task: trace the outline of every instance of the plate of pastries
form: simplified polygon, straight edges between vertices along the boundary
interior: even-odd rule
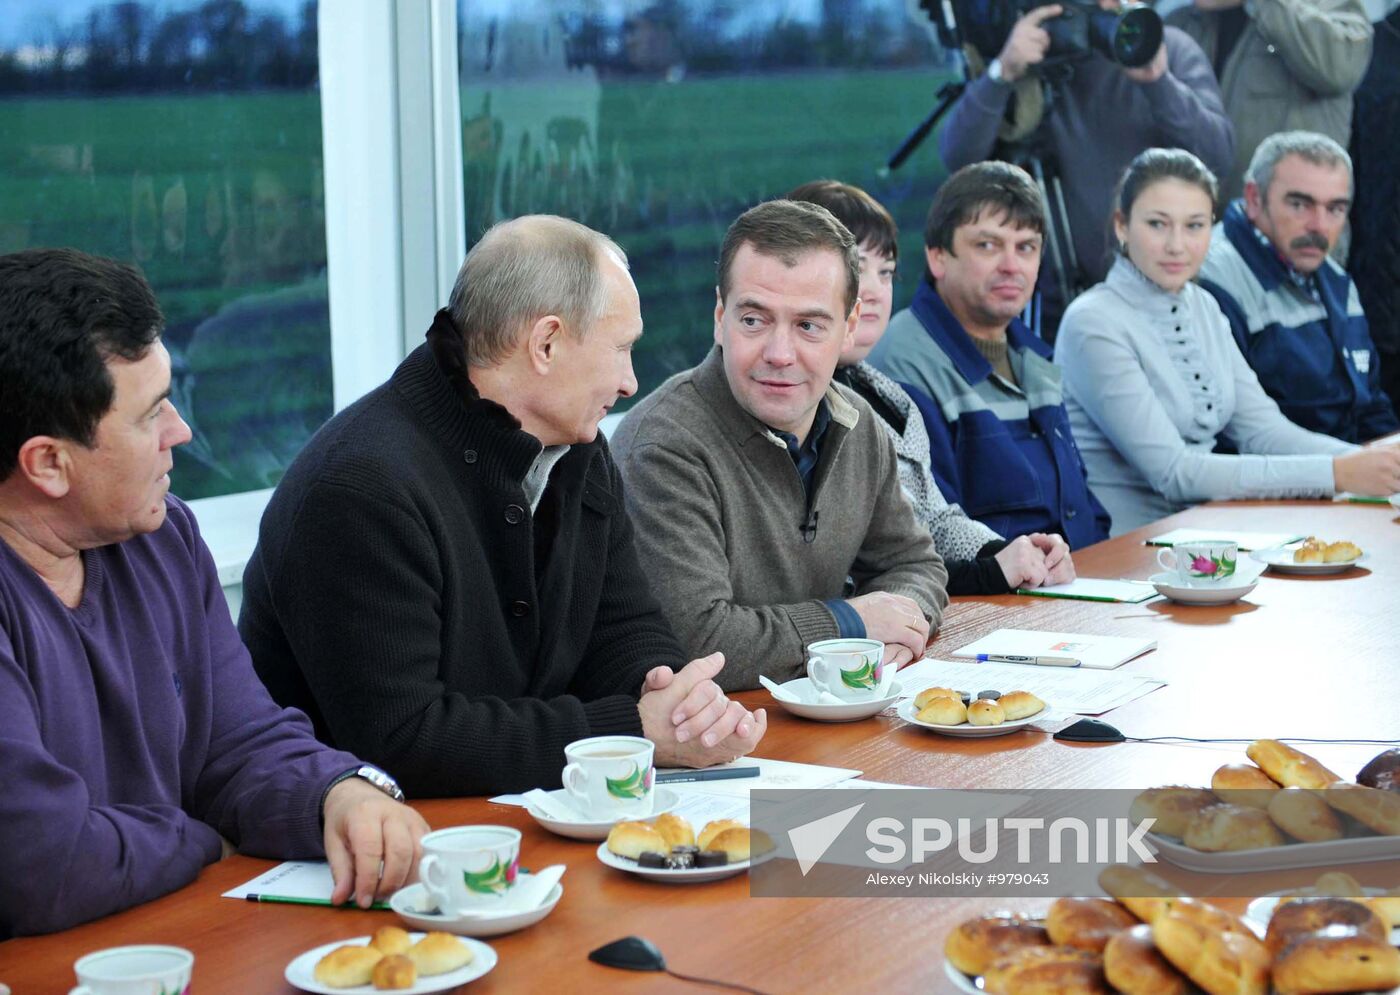
[[[617,823],[597,851],[598,859],[608,866],[647,878],[675,883],[697,883],[736,875],[748,869],[755,859],[771,854],[775,849],[771,839],[764,832],[753,830],[734,819],[713,820],[696,832],[687,820],[673,813],[666,813],[649,822],[629,821]]]
[[[1379,887],[1364,887],[1349,873],[1332,871],[1322,874],[1313,885],[1287,891],[1276,892],[1252,900],[1245,913],[1245,920],[1260,930],[1267,928],[1276,910],[1283,905],[1300,900],[1322,897],[1347,899],[1372,909],[1390,928],[1390,943],[1400,947],[1400,887],[1387,891]]]
[[[1367,560],[1367,556],[1361,548],[1349,540],[1329,542],[1310,535],[1299,545],[1256,550],[1250,556],[1279,572],[1301,574],[1329,574],[1343,572]]]
[[[285,968],[286,982],[304,991],[326,995],[363,992],[395,991],[418,995],[450,990],[487,974],[497,965],[497,953],[485,943],[443,932],[408,932],[395,925],[380,928],[375,934],[325,944],[299,955]]]
[[[1277,913],[1262,933],[1252,929],[1245,920],[1206,902],[1181,895],[1178,889],[1142,868],[1120,865],[1106,869],[1099,879],[1109,898],[1061,898],[1052,903],[1043,917],[999,912],[967,920],[951,931],[945,943],[945,973],[960,991],[998,995],[1112,995],[1187,995],[1201,991],[1211,995],[1319,995],[1330,992],[1400,992],[1400,951],[1389,943],[1376,912],[1344,899],[1306,900],[1327,903],[1309,906],[1299,902],[1299,912]]]
[[[1344,779],[1311,756],[1277,740],[1260,739],[1250,744],[1245,752],[1251,763],[1228,763],[1213,773],[1210,788],[1175,785],[1148,789],[1134,798],[1129,815],[1136,823],[1150,817],[1157,821],[1145,837],[1161,857],[1178,866],[1207,873],[1232,873],[1394,859],[1400,850],[1400,749],[1388,749],[1369,762],[1352,782]]]
[[[981,691],[974,697],[970,692],[940,687],[930,687],[901,702],[897,710],[899,717],[910,723],[947,736],[974,738],[1004,735],[1017,731],[1034,722],[1047,708],[1046,703],[1035,695],[1022,689],[1007,692]]]

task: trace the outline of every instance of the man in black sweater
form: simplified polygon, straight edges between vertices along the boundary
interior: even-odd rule
[[[724,663],[719,653],[688,663],[652,597],[635,552],[618,471],[596,426],[617,399],[636,391],[629,353],[642,330],[639,302],[621,250],[604,236],[563,218],[529,217],[497,225],[468,253],[447,307],[389,381],[332,418],[294,462],[268,505],[246,573],[239,627],[260,675],[278,702],[306,710],[322,738],[376,762],[418,796],[471,795],[557,785],[568,742],[595,735],[638,734],[655,741],[658,765],[703,766],[748,754],[766,730],[766,716],[727,700],[713,679]]]

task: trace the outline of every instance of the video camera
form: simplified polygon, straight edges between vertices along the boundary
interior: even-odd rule
[[[947,0],[921,0],[920,5],[928,12],[945,47],[954,49],[964,42],[973,46],[987,63],[1000,53],[1017,20],[1028,12],[1051,2],[1059,2],[1063,13],[1042,23],[1052,41],[1046,61],[1065,61],[1084,57],[1094,50],[1130,69],[1148,64],[1157,52],[1163,40],[1163,22],[1153,8],[1140,3],[1125,3],[1118,12],[1103,10],[1095,0],[951,0],[951,11]]]

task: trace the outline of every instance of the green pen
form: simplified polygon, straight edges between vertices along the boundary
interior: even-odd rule
[[[1389,504],[1389,499],[1384,497],[1364,496],[1355,495],[1350,496],[1345,499],[1347,503],[1370,504],[1384,505]]]
[[[327,899],[275,896],[277,895],[250,893],[244,897],[248,902],[348,908],[360,908],[351,901],[335,906]],[[388,902],[380,901],[372,904],[369,910],[391,910]]]

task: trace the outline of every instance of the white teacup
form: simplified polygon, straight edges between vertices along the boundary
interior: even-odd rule
[[[1234,579],[1238,558],[1238,548],[1236,542],[1221,540],[1183,543],[1170,548],[1160,549],[1157,554],[1158,563],[1165,570],[1174,574],[1178,586],[1195,587],[1227,586]]]
[[[567,764],[562,773],[562,782],[572,805],[582,814],[597,821],[647,818],[653,813],[654,744],[645,738],[626,736],[602,736],[576,741],[565,748]]]
[[[70,990],[69,995],[185,995],[189,992],[194,958],[191,952],[180,947],[161,945],[136,945],[105,949],[86,955],[75,962],[74,970],[80,985]]]
[[[808,645],[807,673],[813,686],[844,701],[855,702],[872,701],[886,696],[893,682],[896,669],[893,665],[883,665],[884,644],[876,639],[834,639],[816,642]]]
[[[517,882],[521,835],[519,830],[504,826],[482,825],[449,828],[426,834],[420,842],[424,853],[418,869],[421,882],[441,912],[447,915],[487,911],[503,903]]]

